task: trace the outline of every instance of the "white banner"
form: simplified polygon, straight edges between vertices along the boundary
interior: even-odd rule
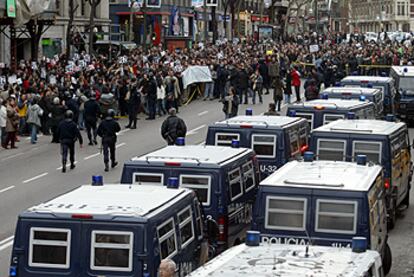
[[[197,8],[203,7],[204,1],[205,0],[192,0],[191,6]]]
[[[190,85],[196,83],[203,83],[212,82],[212,79],[211,72],[208,66],[192,66],[188,68],[182,73],[182,74],[184,89],[185,89]]]

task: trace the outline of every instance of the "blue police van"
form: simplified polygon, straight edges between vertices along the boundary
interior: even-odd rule
[[[414,66],[393,66],[391,69],[390,75],[395,81],[395,86],[399,96],[397,102],[397,113],[400,118],[407,121],[412,121],[414,118]]]
[[[375,110],[376,114],[382,115],[384,110],[383,99],[383,92],[379,89],[358,87],[331,87],[326,89],[320,93],[322,99],[345,99],[343,100],[357,99],[363,101],[367,100],[374,103],[376,111]]]
[[[290,160],[300,157],[302,153],[308,149],[308,139],[310,131],[306,120],[301,118],[297,118],[281,116],[238,116],[233,118],[211,124],[208,129],[206,144],[220,146],[231,146],[232,140],[236,140],[240,142],[240,146],[253,149],[256,153],[260,168],[261,177],[263,179],[275,171],[280,167]]]
[[[307,101],[303,103],[288,104],[287,115],[293,117],[301,117],[307,120],[311,129],[313,129],[339,119],[351,118],[362,119],[374,119],[378,117],[375,108],[374,103],[367,101],[335,99],[319,99],[315,100]]]
[[[20,214],[17,223],[11,259],[10,276],[26,277],[87,276],[156,276],[161,259],[171,258],[178,264],[178,276],[184,276],[199,266],[203,236],[203,220],[200,205],[193,191],[183,188],[167,189],[154,186],[137,187],[118,185],[82,186],[54,199],[28,209]]]
[[[313,161],[313,153],[306,152],[304,156],[306,161],[294,161],[290,162],[260,183],[253,216],[253,229],[260,232],[264,243],[335,246],[333,247],[350,247],[353,237],[357,236],[366,238],[370,249],[378,251],[381,255],[385,273],[389,272],[392,263],[390,247],[387,242],[388,237],[382,168],[377,165],[370,165],[364,164],[366,157],[361,156],[358,163],[326,161]]]
[[[341,80],[341,85],[345,87],[364,87],[371,88],[380,89],[382,92],[384,108],[384,114],[394,114],[397,95],[397,92],[395,87],[395,83],[394,79],[390,77],[368,76],[348,76]]]
[[[145,185],[167,186],[167,180],[172,177],[178,179],[179,187],[188,188],[194,190],[203,206],[204,214],[215,222],[219,232],[216,239],[210,238],[211,249],[211,256],[241,242],[245,239],[245,233],[251,222],[253,205],[260,177],[256,156],[252,149],[193,145],[184,146],[169,146],[151,153],[132,159],[124,164],[121,181],[124,184],[133,184],[141,187]]]
[[[410,142],[406,123],[375,120],[339,120],[318,128],[312,131],[311,137],[310,148],[320,160],[355,161],[357,155],[363,154],[367,156],[369,162],[380,165],[384,168],[384,173],[388,214],[389,227],[393,228],[396,221],[398,208],[409,205],[410,190],[413,171],[412,166],[410,148]]]

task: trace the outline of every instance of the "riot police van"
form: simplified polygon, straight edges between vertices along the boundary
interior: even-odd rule
[[[246,276],[265,277],[270,276],[289,277],[293,276],[302,277],[306,276],[355,277],[384,277],[380,254],[376,251],[366,249],[366,238],[354,238],[352,242],[352,249],[321,246],[285,245],[278,245],[266,243],[261,243],[253,238],[253,241],[249,241],[244,244],[233,247],[190,274],[188,277],[205,277],[209,276],[222,277],[231,277]],[[260,236],[260,232],[248,233],[248,237],[253,236]]]
[[[331,87],[326,89],[320,94],[322,99],[346,99],[344,100],[357,99],[363,101],[367,100],[374,103],[376,111],[375,110],[376,114],[382,115],[384,110],[383,99],[383,92],[379,89],[369,88],[365,88],[359,87],[361,88],[351,87]]]
[[[377,89],[380,89],[382,92],[384,108],[384,114],[393,114],[395,111],[395,98],[397,97],[396,92],[394,79],[390,77],[368,76],[348,76],[341,80],[341,85],[345,87],[365,87]]]
[[[399,94],[399,98],[397,102],[397,113],[401,119],[409,121],[414,119],[414,66],[393,66],[391,69],[390,75],[394,78],[395,82],[395,86]]]
[[[330,99],[319,99],[288,105],[287,115],[293,117],[301,117],[306,119],[310,125],[310,129],[313,129],[339,119],[349,118],[366,119],[373,119],[377,117],[374,104],[372,102],[356,100]]]
[[[367,156],[369,162],[376,164],[382,165],[384,169],[384,173],[387,203],[389,228],[393,228],[395,224],[397,208],[400,206],[409,206],[410,185],[412,177],[412,167],[410,149],[410,143],[406,124],[401,122],[397,123],[396,122],[373,120],[339,120],[318,128],[312,131],[310,148],[316,155],[319,160],[354,161],[357,155],[363,154]]]
[[[199,203],[194,192],[186,188],[168,189],[152,186],[138,187],[118,185],[82,186],[52,200],[30,208],[19,215],[16,228],[11,260],[10,275],[18,277],[92,276],[156,276],[160,262],[163,258],[171,258],[178,264],[179,276],[183,276],[198,267],[203,236],[203,220]]]
[[[366,238],[370,249],[378,251],[381,255],[385,273],[389,272],[392,263],[390,247],[388,245],[387,222],[382,171],[381,166],[364,164],[364,156],[359,156],[359,163],[324,161],[314,161],[313,153],[306,152],[304,156],[305,161],[294,161],[290,162],[260,183],[253,216],[253,229],[260,232],[263,242],[282,244],[295,244],[304,245],[309,244],[339,247],[350,247],[352,238],[356,236]]]
[[[263,179],[275,171],[280,167],[290,160],[300,157],[302,153],[308,149],[308,139],[310,131],[306,119],[279,116],[238,116],[233,118],[211,124],[208,129],[206,144],[220,146],[230,146],[233,139],[240,141],[240,146],[253,149],[256,153],[260,168],[261,177]]]
[[[180,187],[192,189],[196,192],[203,206],[204,214],[215,221],[219,230],[219,234],[215,241],[210,237],[212,253],[221,252],[227,248],[243,241],[245,237],[245,233],[251,222],[253,205],[260,178],[256,156],[252,149],[194,145],[170,146],[142,156],[133,158],[131,161],[125,162],[122,174],[121,183],[125,184],[148,185],[166,186],[168,178],[177,178]]]

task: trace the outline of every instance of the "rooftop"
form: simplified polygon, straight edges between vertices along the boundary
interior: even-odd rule
[[[183,146],[169,146],[142,156],[133,158],[132,163],[159,164],[163,165],[167,162],[178,162],[193,166],[197,165],[198,166],[212,166],[223,165],[228,162],[237,157],[248,154],[248,153],[253,151],[245,148],[237,148],[214,146],[188,145]]]
[[[373,104],[367,101],[351,100],[338,99],[334,99],[330,98],[332,99],[319,99],[303,102],[305,103],[290,104],[289,107],[294,108],[315,108],[319,106],[321,106],[325,108],[323,109],[344,109],[357,108],[357,107],[373,105]]]
[[[216,122],[213,126],[222,126],[222,125],[230,127],[237,127],[235,128],[241,127],[244,125],[251,125],[255,127],[269,128],[270,127],[279,129],[297,122],[299,122],[303,119],[294,117],[280,116],[238,116],[222,121]]]
[[[47,202],[38,205],[28,209],[28,212],[47,214],[67,214],[82,214],[108,216],[126,216],[143,217],[149,213],[156,210],[165,205],[169,205],[173,201],[187,195],[191,191],[186,189],[166,189],[165,187],[153,186],[132,186],[116,184],[106,185],[100,186],[94,186],[88,185],[82,186],[72,191]]]
[[[260,183],[261,187],[262,186],[293,187],[327,189],[350,191],[367,191],[371,186],[373,182],[381,171],[381,166],[364,166],[349,162],[323,161],[305,162],[293,161],[288,163]]]
[[[337,120],[330,123],[322,126],[313,130],[312,133],[317,132],[328,132],[351,133],[353,132],[358,133],[377,135],[389,135],[402,128],[405,126],[405,123],[399,122],[393,122],[378,120],[344,120],[340,119],[342,120]]]
[[[375,93],[379,93],[381,92],[379,89],[362,87],[332,87],[325,89],[321,94],[327,93],[334,94],[346,94],[365,95],[370,95]]]
[[[369,76],[368,76],[348,76],[341,80],[341,82],[351,82],[355,81],[360,82],[368,82],[366,83],[373,82],[388,82],[392,80],[392,78],[390,77]]]
[[[340,248],[317,246],[310,246],[308,253],[310,257],[305,257],[305,246],[296,245],[262,244],[257,247],[250,247],[242,244],[231,248],[202,267],[192,273],[187,277],[201,277],[205,276],[226,277],[253,276],[261,277],[274,276],[284,277],[313,276],[339,276],[346,277],[363,276],[369,268],[380,257],[377,252],[369,250],[363,253],[354,253],[348,248]]]

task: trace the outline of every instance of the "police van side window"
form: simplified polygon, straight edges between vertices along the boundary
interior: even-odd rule
[[[91,257],[90,266],[92,270],[117,271],[123,271],[127,272],[132,271],[133,265],[132,259],[133,257],[133,232],[110,231],[100,230],[96,230],[92,231],[91,246]]]
[[[324,114],[324,121],[323,123],[324,125],[337,120],[340,119],[344,119],[344,115],[336,114]]]
[[[305,230],[306,226],[306,222],[307,198],[299,198],[277,197],[268,196],[266,200],[265,229],[282,230],[288,230],[301,231]]]
[[[189,207],[184,210],[178,214],[179,227],[180,231],[181,247],[184,248],[190,243],[194,240],[194,231],[193,218],[191,210],[191,207]]]
[[[358,203],[355,201],[329,200],[318,199],[317,202],[315,231],[318,232],[334,233],[349,234],[356,234],[357,216],[357,211]]]
[[[170,257],[174,256],[177,252],[177,240],[175,228],[174,219],[172,218],[158,227],[158,238],[159,242],[161,259],[169,258]]]
[[[210,205],[211,185],[211,176],[199,175],[180,175],[180,187],[183,187],[188,188],[194,190],[197,194],[198,198],[202,203],[203,205],[208,206]]]
[[[151,173],[134,173],[133,176],[133,184],[144,185],[164,185],[164,176],[163,174]]]
[[[276,156],[276,143],[277,139],[275,135],[274,135],[253,134],[252,137],[251,147],[255,152],[258,158],[275,158]]]
[[[366,155],[368,160],[369,161],[377,164],[381,164],[382,143],[380,142],[366,141],[353,141],[353,150],[352,154],[354,161],[356,160],[356,156],[359,155]]]
[[[230,172],[229,171],[228,177],[229,175],[229,181],[230,197],[231,201],[232,201],[242,196],[243,192],[242,186],[241,173],[240,168],[238,168],[234,170]]]
[[[345,140],[320,139],[318,139],[317,146],[317,155],[319,160],[324,160],[341,161],[345,160],[346,142]]]
[[[32,267],[55,268],[60,269],[68,269],[70,266],[71,229],[43,228],[34,227],[30,229],[29,254],[29,266]]]
[[[254,188],[256,183],[255,182],[255,178],[253,162],[251,161],[248,162],[242,166],[243,175],[245,190],[246,192]]]
[[[203,234],[203,221],[201,209],[199,201],[196,198],[194,201],[195,210],[195,214],[197,229],[197,234],[199,238],[202,238]]]
[[[232,140],[235,140],[240,141],[240,134],[230,133],[216,133],[215,136],[215,146],[231,146]]]

